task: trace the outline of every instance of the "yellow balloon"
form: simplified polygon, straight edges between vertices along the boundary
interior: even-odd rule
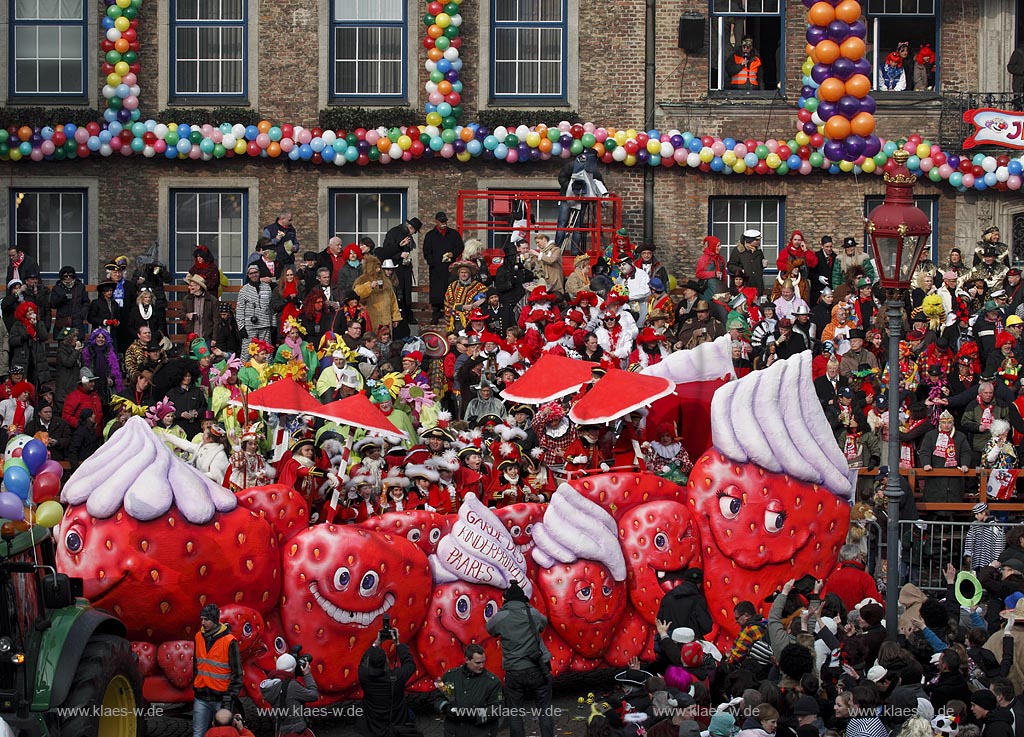
[[[451,17],[446,13],[441,12],[435,18],[435,24],[442,28],[448,27],[451,23]]]
[[[849,161],[844,160],[839,162],[839,167],[841,171],[846,172],[850,172],[854,169],[854,164]]]
[[[930,156],[931,152],[931,148],[922,143],[917,146],[916,151],[917,156],[922,159]]]
[[[646,145],[646,150],[651,154],[660,154],[661,146],[660,140],[653,139],[649,139]]]
[[[628,129],[625,131],[627,139],[635,139],[637,135],[637,131],[634,129]]]
[[[805,133],[801,129],[795,136],[795,140],[797,144],[801,146],[808,145],[810,141],[810,137]]]
[[[430,112],[426,117],[426,121],[428,125],[440,126],[443,121],[442,117],[439,113],[435,112]]]
[[[122,33],[126,31],[130,28],[130,22],[128,18],[122,16],[114,19],[114,27]]]
[[[17,147],[11,147],[9,151],[9,156],[10,160],[15,162],[20,161],[23,157],[19,148]]]
[[[471,160],[472,156],[468,151],[463,151],[456,154],[457,160],[461,162],[467,162]]]
[[[774,153],[769,153],[765,160],[768,167],[772,169],[777,169],[781,163],[781,159],[778,154],[773,152]]]
[[[824,128],[825,130],[824,124],[817,126],[817,132],[820,134],[824,135]]]
[[[397,142],[400,148],[404,151],[409,150],[412,144],[412,140],[410,136],[406,135],[402,135],[398,138]]]
[[[624,145],[627,139],[627,135],[625,131],[616,131],[614,137],[616,144],[620,146]]]
[[[714,155],[710,147],[703,147],[699,152],[699,157],[700,161],[705,163],[709,163],[714,159]]]
[[[243,139],[239,139],[236,143],[234,149],[235,153],[240,155],[247,153],[247,141]]]
[[[876,166],[875,162],[873,158],[867,157],[861,165],[862,171],[868,174],[872,173],[876,170]]]
[[[724,164],[729,167],[734,167],[735,163],[737,162],[738,158],[732,150],[728,150],[723,154],[722,159]]]
[[[745,162],[742,158],[737,158],[736,162],[733,166],[733,171],[738,174],[744,173],[747,169]]]
[[[526,144],[532,148],[537,148],[540,142],[540,137],[539,133],[535,132],[529,132],[526,137]]]
[[[114,66],[115,74],[121,75],[122,77],[128,74],[130,70],[130,67],[128,63],[124,61],[118,61]]]
[[[107,76],[107,84],[113,87],[120,85],[122,80],[122,75],[113,72]]]
[[[116,0],[116,4],[119,8],[124,9],[128,8],[131,4],[131,0]]]
[[[624,164],[631,167],[635,165],[637,161],[637,157],[631,154],[627,154]]]
[[[35,522],[39,525],[51,529],[60,523],[64,513],[64,509],[59,502],[53,500],[49,500],[40,504],[35,511]]]
[[[168,130],[170,130],[177,131],[178,125],[178,124],[173,122],[169,124],[167,124]]]

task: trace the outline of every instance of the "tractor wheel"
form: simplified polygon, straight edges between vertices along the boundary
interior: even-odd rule
[[[66,714],[61,720],[61,737],[144,737],[146,732],[140,679],[135,658],[126,639],[110,635],[94,634],[89,640],[78,664],[69,694],[62,708],[66,710],[78,710],[77,714]]]

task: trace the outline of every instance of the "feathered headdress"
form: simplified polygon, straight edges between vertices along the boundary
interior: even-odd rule
[[[131,415],[145,418],[149,409],[147,406],[141,406],[122,396],[118,395],[114,395],[111,399],[111,406],[118,412],[126,409]]]
[[[177,412],[172,401],[165,399],[161,399],[155,406],[148,408],[145,414],[145,418],[151,427],[155,427],[157,423],[169,414]]]
[[[307,330],[293,315],[289,315],[285,320],[283,324],[283,333],[287,334],[289,332],[293,329],[297,330],[302,335],[307,335]]]
[[[232,355],[224,363],[222,367],[216,366],[211,367],[209,374],[210,382],[212,386],[222,386],[226,385],[228,377],[233,373],[237,375],[238,371],[243,367],[241,360],[238,356]]]

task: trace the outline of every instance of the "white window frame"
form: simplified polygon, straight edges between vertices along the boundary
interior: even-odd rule
[[[170,189],[169,234],[169,267],[175,276],[184,276],[193,261],[192,252],[197,244],[206,245],[210,250],[219,268],[230,278],[240,279],[244,271],[252,234],[249,229],[249,189],[234,187],[212,188],[178,187]],[[200,221],[201,207],[197,200],[195,230],[191,229],[192,223],[188,223],[189,229],[183,228],[177,214],[178,198],[191,196],[204,197],[217,196],[220,207],[217,229],[202,230]],[[240,225],[238,231],[223,231],[223,197],[227,195],[237,195],[241,197]],[[230,255],[238,260],[238,269],[233,268],[234,264],[226,264],[220,239],[225,235],[237,237],[239,244],[238,253]],[[197,233],[190,246],[178,249],[178,235]],[[210,238],[208,234],[213,234],[217,240]]]
[[[776,264],[779,251],[784,246],[782,242],[785,238],[785,197],[749,197],[713,196],[708,198],[708,209],[709,233],[721,239],[721,254],[727,262],[732,250],[746,229],[756,229],[762,233],[761,247],[765,254],[766,273],[777,273]],[[719,203],[727,205],[726,219],[716,218],[716,207]],[[774,220],[764,217],[764,207],[769,204],[775,205]],[[755,213],[752,206],[758,202],[759,214]]]
[[[490,0],[493,21],[491,31],[491,94],[494,101],[527,98],[561,100],[566,98],[567,75],[568,25],[569,7],[567,0],[556,0],[561,15],[559,19],[522,18],[504,19],[498,17],[498,4],[504,0]],[[511,64],[516,66],[516,83],[512,91],[498,91],[498,64]],[[545,32],[558,34],[559,42],[558,59],[541,59],[542,37]],[[523,63],[536,68],[537,91],[524,91],[519,83],[519,68]],[[516,58],[498,59],[498,34],[515,33],[515,41],[512,46],[517,52]],[[544,65],[558,66],[558,89],[554,91],[540,91]],[[536,35],[537,59],[519,59],[518,52],[527,47],[530,37]],[[553,0],[521,0],[513,3],[520,13],[528,3],[535,3],[539,12],[544,3]]]
[[[733,47],[731,43],[725,46],[728,41],[725,23],[730,18],[744,17],[757,18],[777,18],[780,29],[781,48],[784,55],[786,33],[785,0],[711,0],[709,60],[709,90],[716,92],[737,92],[726,87],[725,73],[725,62]],[[785,82],[785,63],[780,65],[780,84]],[[717,74],[713,74],[716,68],[715,60],[710,55],[718,53]],[[764,58],[762,54],[762,83],[764,80]],[[754,47],[763,52],[756,40]],[[741,29],[738,36],[744,35]],[[771,6],[766,10],[765,5]],[[769,92],[773,90],[761,90]]]
[[[91,4],[83,0],[81,14],[73,18],[39,18],[39,0],[19,0],[27,5],[35,4],[35,16],[18,17],[18,0],[11,0],[5,3],[0,15],[0,23],[5,21],[9,31],[4,36],[6,56],[9,62],[7,97],[11,100],[25,101],[53,99],[70,103],[90,100],[89,86],[93,78],[90,73],[92,46],[90,14]],[[77,37],[80,44],[80,56],[48,58],[45,61],[69,62],[76,61],[80,63],[81,69],[75,90],[62,90],[22,91],[17,88],[17,60],[19,52],[18,31],[34,30],[37,42],[40,31],[49,28],[56,28],[59,32],[59,47]],[[27,60],[35,59],[38,86],[38,66],[41,58],[37,55],[21,57]]]
[[[927,19],[935,23],[935,32],[931,42],[936,58],[935,84],[934,89],[939,90],[942,60],[939,50],[939,44],[941,25],[941,14],[940,0],[868,0],[862,4],[864,15],[867,19],[870,37],[870,47],[866,56],[872,64],[872,87],[874,91],[887,92],[879,89],[879,69],[885,58],[896,46],[881,48],[881,23],[887,20],[898,19],[912,23],[916,20]],[[901,8],[911,2],[915,2],[918,12],[914,13],[903,12]],[[912,80],[907,79],[907,89],[900,92],[928,92],[928,90],[911,90]],[[912,44],[909,53],[910,58],[917,53],[917,48]],[[923,6],[926,11],[929,5],[932,12],[921,12]],[[883,12],[871,12],[881,6]]]
[[[408,94],[409,76],[407,67],[409,50],[408,9],[405,0],[390,0],[400,11],[396,16],[383,17],[384,7],[388,0],[332,0],[329,4],[329,44],[328,93],[330,101],[341,102],[348,100],[375,100],[396,102],[405,100]],[[379,67],[384,63],[397,65],[399,71],[398,90],[382,90],[380,76],[376,90],[360,90],[359,64],[371,63]],[[345,29],[356,29],[357,47],[355,58],[339,59],[338,34]],[[355,91],[338,91],[337,67],[345,63],[356,64],[357,75]],[[401,52],[397,58],[382,59],[380,36],[386,30],[399,33],[398,47]],[[341,12],[353,8],[357,9],[347,17],[340,18]],[[375,49],[367,36],[377,34],[377,44]],[[364,46],[364,39],[369,47],[377,53],[371,54]]]

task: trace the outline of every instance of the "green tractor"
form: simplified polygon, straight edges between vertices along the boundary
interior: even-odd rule
[[[0,532],[0,719],[17,735],[67,737],[136,737],[146,733],[140,674],[123,623],[111,615],[91,607],[82,596],[82,581],[56,572],[53,540],[48,529],[36,526],[18,534],[8,522]]]

